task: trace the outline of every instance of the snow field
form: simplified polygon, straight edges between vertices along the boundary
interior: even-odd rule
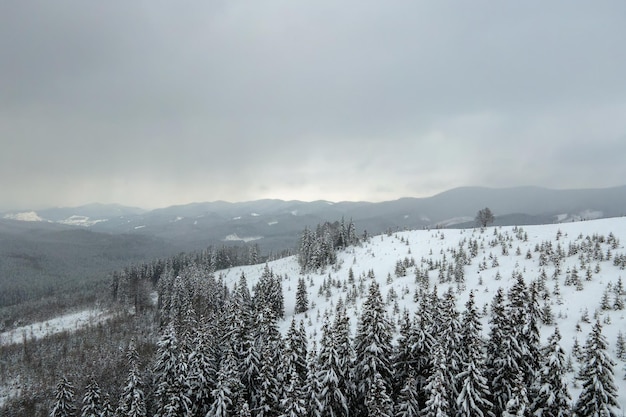
[[[320,338],[324,315],[332,317],[339,298],[346,299],[345,288],[333,288],[329,297],[318,291],[325,279],[339,280],[341,285],[348,278],[348,272],[351,267],[356,281],[370,271],[374,272],[384,300],[392,289],[397,295],[397,304],[400,313],[394,313],[394,301],[388,303],[388,313],[396,325],[405,308],[412,314],[418,306],[413,297],[418,285],[415,279],[415,269],[428,267],[423,261],[441,261],[445,255],[447,262],[453,261],[452,251],[461,248],[468,252],[468,240],[476,240],[480,244],[478,254],[464,269],[465,285],[460,288],[454,283],[438,284],[438,269],[429,271],[430,291],[437,284],[440,297],[452,285],[457,297],[457,309],[462,312],[470,291],[474,291],[476,305],[481,313],[485,307],[488,315],[482,317],[484,337],[488,336],[490,304],[499,286],[506,290],[515,282],[514,273],[521,273],[527,285],[538,278],[543,268],[547,276],[546,287],[552,295],[548,301],[562,337],[561,344],[567,354],[571,354],[575,338],[582,349],[596,318],[604,325],[602,332],[609,344],[609,352],[616,364],[614,371],[622,410],[626,410],[626,396],[625,363],[617,359],[615,345],[620,330],[626,337],[626,310],[600,310],[600,301],[609,283],[616,284],[619,278],[626,279],[626,273],[612,263],[615,254],[626,254],[626,217],[616,218],[546,225],[515,227],[491,227],[484,229],[439,229],[399,232],[388,235],[375,236],[361,246],[349,248],[339,253],[337,264],[318,272],[305,274],[309,287],[308,297],[310,310],[295,316],[297,321],[303,320],[308,330],[309,341]],[[619,241],[618,248],[611,249],[612,257],[598,262],[592,260],[587,266],[594,271],[598,263],[601,271],[592,273],[591,281],[586,281],[579,254],[567,256],[570,243],[579,245],[595,235],[606,238],[612,233]],[[285,334],[294,315],[295,297],[300,270],[296,256],[268,263],[273,272],[283,277],[282,287],[285,298],[285,318],[280,324],[281,332]],[[558,244],[566,255],[557,279],[553,278],[555,267],[551,261],[545,266],[539,266],[539,252],[535,252],[535,247],[549,241],[555,251]],[[253,286],[261,275],[265,265],[235,267],[221,272],[225,283],[230,289],[244,272],[249,285]],[[347,303],[353,336],[369,284],[366,277],[365,288],[355,303]],[[573,286],[564,285],[565,275],[576,266],[584,287],[580,292]],[[406,276],[395,277],[396,262],[414,258],[417,267],[408,268]],[[573,380],[580,365],[573,359],[575,371],[569,374],[572,399],[576,401],[580,391]],[[554,331],[554,326],[541,325],[542,344]],[[490,245],[499,235],[506,239],[508,254],[502,254],[502,244]],[[552,294],[557,281],[561,295],[558,299]],[[605,256],[609,246],[606,242],[600,245]],[[498,266],[492,266],[490,255],[497,258]],[[487,269],[479,268],[485,257]],[[589,322],[580,320],[586,311]],[[525,257],[530,250],[531,260]]]

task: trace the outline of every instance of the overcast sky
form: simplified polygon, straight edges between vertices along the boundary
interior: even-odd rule
[[[0,210],[115,202],[149,208],[199,201],[244,201],[262,198],[382,201],[407,196],[429,196],[457,186],[474,185],[494,187],[533,185],[555,188],[607,187],[626,184],[626,1],[388,1],[372,0],[258,1],[221,0],[201,1],[23,1],[0,2]]]

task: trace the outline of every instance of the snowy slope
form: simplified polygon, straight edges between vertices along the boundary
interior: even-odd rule
[[[614,369],[622,410],[626,410],[626,387],[624,363],[616,359],[615,348],[618,332],[626,333],[626,310],[600,310],[600,301],[609,283],[616,284],[619,277],[626,280],[626,273],[613,263],[614,255],[626,254],[626,217],[549,225],[478,229],[409,231],[374,237],[362,246],[351,248],[339,254],[337,266],[306,275],[311,285],[309,289],[309,302],[312,306],[308,312],[295,316],[308,324],[309,337],[319,338],[324,315],[332,316],[334,308],[340,297],[345,300],[345,289],[335,287],[328,297],[318,291],[325,279],[338,280],[341,285],[347,278],[351,267],[358,283],[358,277],[373,271],[384,299],[395,290],[400,313],[405,308],[412,312],[417,306],[412,297],[416,290],[415,267],[424,269],[429,261],[452,260],[452,251],[467,246],[468,240],[476,240],[480,245],[478,254],[465,269],[465,288],[457,289],[456,284],[438,284],[438,270],[429,271],[430,288],[437,284],[440,296],[452,285],[457,293],[458,308],[461,312],[470,292],[474,289],[477,307],[481,310],[485,306],[488,312],[494,294],[499,287],[507,289],[514,283],[513,272],[522,273],[527,284],[538,278],[543,267],[548,277],[547,287],[551,294],[557,281],[561,297],[552,296],[549,302],[562,336],[561,344],[569,355],[576,338],[582,348],[594,322],[596,314],[603,324],[603,334],[609,342],[609,351],[617,365]],[[296,256],[269,263],[274,273],[284,277],[283,284],[286,317],[280,326],[285,333],[293,316],[296,289],[300,271]],[[604,243],[597,243],[605,256],[609,250],[612,258],[586,263],[592,271],[591,281],[585,281],[585,271],[581,267],[580,253],[568,255],[569,244],[580,245],[585,242],[591,242],[604,237]],[[557,279],[553,279],[554,265],[540,266],[539,255],[535,248],[550,241],[555,250],[559,244],[566,256]],[[230,288],[244,272],[251,287],[261,275],[265,264],[233,268],[221,273],[225,282]],[[583,284],[583,290],[564,285],[567,271],[577,268]],[[405,277],[395,277],[396,262],[412,257],[417,265],[408,269]],[[364,298],[360,298],[353,304],[347,304],[354,335],[358,315]],[[543,326],[541,330],[543,343],[554,332],[554,326]],[[606,239],[612,233],[620,243],[613,249]],[[575,402],[580,391],[570,383],[570,392]],[[483,317],[483,332],[486,337],[489,330],[488,317]],[[584,310],[588,312],[589,322],[581,322]],[[394,301],[388,304],[389,315],[393,315]],[[502,241],[506,243],[508,254],[503,254]],[[490,256],[497,258],[498,266],[494,266]],[[487,269],[480,271],[484,258]],[[580,365],[574,360],[575,371]],[[397,314],[392,317],[396,320],[401,316]],[[529,251],[532,258],[526,259]],[[368,295],[366,289],[361,296]]]

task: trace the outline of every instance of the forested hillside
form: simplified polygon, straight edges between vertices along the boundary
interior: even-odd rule
[[[556,225],[452,230],[401,231],[370,237],[326,226],[302,234],[300,255],[261,264],[214,271],[207,258],[197,257],[175,267],[166,263],[159,274],[138,274],[136,287],[123,272],[118,275],[118,312],[107,322],[40,340],[2,346],[2,385],[6,393],[12,387],[13,398],[4,401],[5,412],[18,416],[41,416],[72,407],[83,414],[108,409],[111,415],[268,416],[427,416],[598,415],[619,416],[626,405],[624,371],[626,356],[623,271],[626,266],[626,218],[618,218]],[[151,297],[138,305],[132,288],[141,288]]]

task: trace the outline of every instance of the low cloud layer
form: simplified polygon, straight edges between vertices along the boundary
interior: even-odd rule
[[[559,188],[602,187],[624,184],[626,145],[626,54],[622,53],[626,30],[626,5],[622,2],[571,2],[477,3],[402,1],[390,3],[376,1],[256,2],[251,1],[179,2],[153,1],[92,3],[79,1],[41,2],[9,2],[0,6],[0,169],[1,209],[80,204],[97,201],[150,207],[219,199],[237,201],[271,197],[289,199],[382,200],[408,196],[427,196],[460,185],[508,186],[535,185]]]

